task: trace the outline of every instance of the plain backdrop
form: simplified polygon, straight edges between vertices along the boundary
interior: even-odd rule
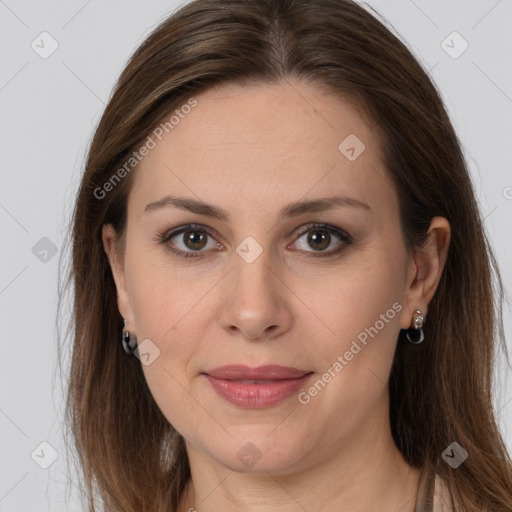
[[[180,4],[172,1],[48,1],[0,0],[0,107],[1,111],[0,192],[1,258],[0,273],[1,349],[0,366],[0,510],[9,512],[82,510],[74,495],[76,478],[66,463],[66,451],[62,434],[62,387],[57,374],[56,330],[55,325],[59,258],[87,148],[93,132],[117,78],[130,55],[156,25]],[[491,0],[394,0],[367,2],[388,20],[392,28],[409,46],[438,85],[462,143],[485,220],[485,228],[494,247],[507,291],[512,287],[512,175],[511,171],[512,97],[511,39],[512,2]],[[498,367],[495,403],[501,428],[508,446],[512,451],[512,391],[506,386],[511,374],[503,362]],[[509,348],[512,331],[510,306],[505,303],[504,318]]]

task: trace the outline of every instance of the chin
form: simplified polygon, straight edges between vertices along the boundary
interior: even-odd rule
[[[244,473],[263,474],[269,473],[276,474],[292,472],[304,457],[303,449],[305,444],[292,440],[288,434],[286,441],[278,436],[268,435],[271,430],[267,428],[257,434],[238,436],[231,438],[229,444],[225,446],[223,451],[212,454],[216,459],[231,470]]]

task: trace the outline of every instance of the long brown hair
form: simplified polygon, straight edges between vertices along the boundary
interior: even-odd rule
[[[109,512],[174,511],[190,474],[184,441],[162,414],[149,391],[138,359],[125,356],[120,339],[122,320],[117,307],[115,285],[101,239],[101,226],[110,222],[121,237],[125,231],[127,198],[135,169],[121,173],[123,178],[104,186],[122,168],[160,121],[200,92],[220,84],[275,83],[293,77],[313,83],[360,105],[383,134],[382,160],[398,192],[401,226],[408,251],[423,244],[432,217],[445,216],[451,224],[451,239],[447,262],[435,295],[430,304],[423,345],[398,342],[390,378],[390,420],[394,440],[407,462],[418,468],[431,463],[449,488],[455,510],[512,511],[512,465],[495,419],[492,402],[492,374],[498,345],[506,351],[502,319],[503,288],[500,275],[489,243],[461,147],[436,87],[404,43],[381,21],[356,2],[348,0],[196,0],[180,8],[157,27],[133,54],[117,83],[93,137],[74,210],[72,230],[72,264],[62,291],[74,284],[72,320],[73,342],[66,416],[83,473],[90,511],[99,496]],[[441,454],[455,440],[468,452],[468,458],[455,470],[442,460]]]

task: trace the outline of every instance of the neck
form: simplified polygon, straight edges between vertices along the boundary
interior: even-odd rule
[[[305,509],[309,512],[349,510],[353,512],[366,512],[371,509],[383,512],[414,512],[420,475],[420,471],[408,465],[395,445],[390,431],[387,406],[383,410],[341,446],[331,450],[327,457],[318,464],[312,465],[295,472],[274,474],[270,471],[247,473],[232,471],[197,448],[186,443],[191,469],[191,477],[181,498],[178,512],[187,512],[193,510],[200,512],[227,512],[249,510],[253,512],[294,512]]]

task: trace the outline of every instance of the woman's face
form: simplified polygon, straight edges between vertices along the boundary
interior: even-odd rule
[[[409,327],[414,309],[419,306],[412,283],[416,268],[406,252],[399,221],[398,198],[382,164],[378,135],[352,106],[305,82],[283,82],[274,85],[213,89],[196,96],[197,106],[181,110],[179,122],[159,139],[137,167],[129,197],[124,266],[115,271],[120,312],[141,344],[142,368],[156,402],[170,423],[183,435],[190,450],[235,470],[286,472],[320,463],[334,453],[350,453],[364,439],[388,428],[388,402],[387,383],[399,329]],[[295,368],[301,372],[248,374],[237,370],[213,377],[216,368],[228,365],[245,365],[251,368],[272,365]]]

